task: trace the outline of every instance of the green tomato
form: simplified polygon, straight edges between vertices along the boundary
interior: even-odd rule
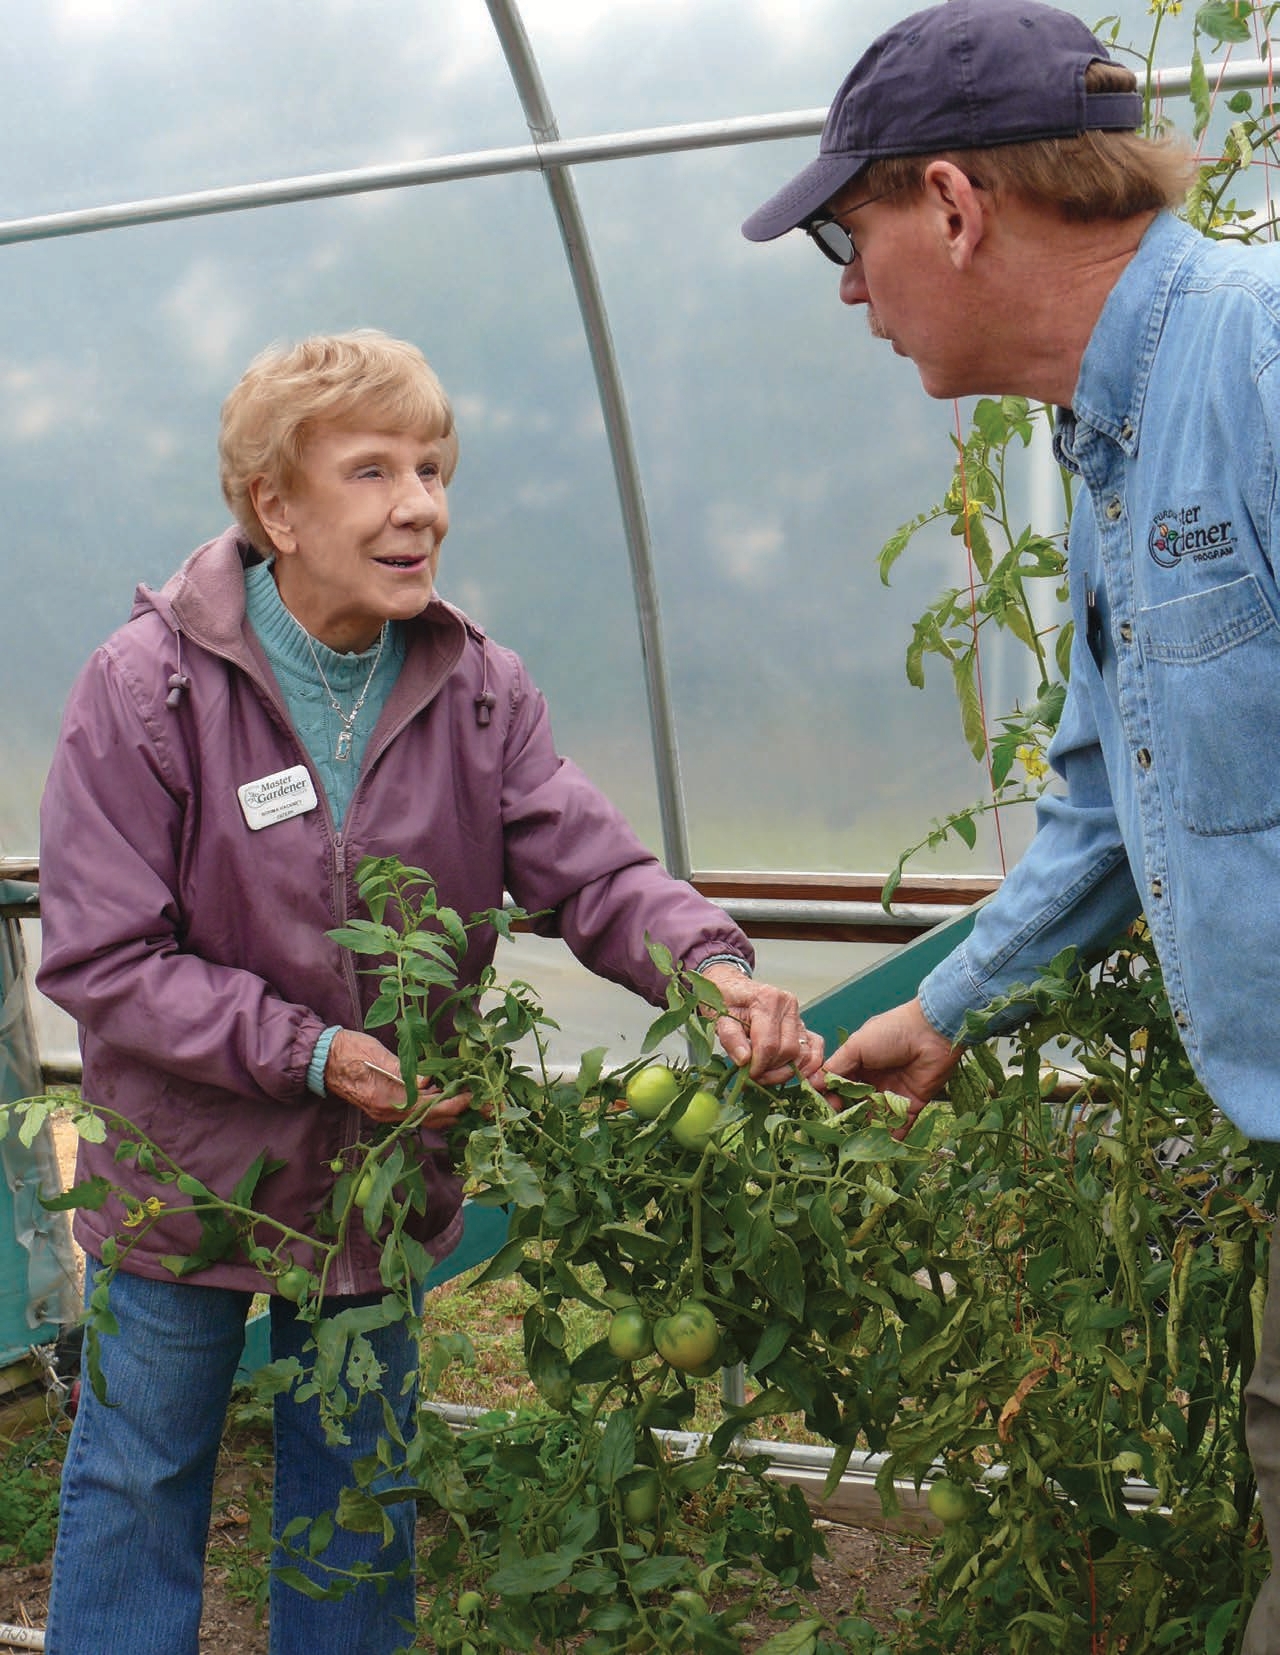
[[[649,1322],[638,1305],[623,1306],[613,1316],[608,1327],[607,1342],[613,1355],[623,1361],[638,1361],[654,1351],[654,1342]]]
[[[691,1150],[703,1150],[718,1125],[722,1114],[720,1100],[712,1092],[698,1091],[693,1096],[684,1112],[671,1128],[672,1135],[683,1148]]]
[[[292,1264],[276,1278],[276,1290],[280,1296],[294,1303],[300,1302],[311,1283],[311,1273],[301,1264]]]
[[[668,1106],[680,1090],[680,1080],[666,1064],[654,1063],[636,1072],[628,1082],[625,1094],[627,1103],[634,1113],[645,1119],[654,1119]]]
[[[671,1316],[657,1320],[654,1329],[654,1342],[659,1354],[670,1366],[698,1377],[705,1377],[715,1370],[720,1344],[720,1331],[713,1314],[705,1304],[697,1300],[686,1300]]]
[[[355,1189],[354,1196],[355,1205],[361,1209],[366,1208],[373,1193],[375,1178],[373,1170],[369,1169],[362,1174]]]
[[[642,1468],[630,1474],[620,1482],[623,1511],[628,1521],[637,1526],[649,1524],[657,1517],[660,1501],[660,1483],[656,1472],[650,1468]]]
[[[970,1513],[972,1496],[968,1486],[943,1477],[933,1482],[928,1489],[927,1504],[930,1511],[945,1524],[961,1521]]]
[[[468,1620],[478,1617],[484,1608],[484,1600],[480,1593],[473,1591],[463,1591],[457,1598],[456,1609],[459,1616]]]

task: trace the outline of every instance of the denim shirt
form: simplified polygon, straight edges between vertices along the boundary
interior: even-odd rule
[[[1163,969],[1172,1013],[1197,1073],[1222,1111],[1253,1138],[1280,1140],[1280,597],[1273,554],[1280,528],[1276,453],[1280,427],[1280,249],[1209,241],[1169,214],[1157,216],[1107,300],[1086,350],[1071,411],[1061,411],[1055,440],[1059,460],[1082,479],[1070,528],[1068,562],[1074,635],[1068,695],[1049,757],[1063,784],[1042,797],[1033,845],[978,916],[970,937],[925,980],[919,993],[926,1018],[949,1037],[957,1036],[966,1013],[1032,979],[1060,948],[1073,943],[1094,957],[1137,915],[1145,911]]]

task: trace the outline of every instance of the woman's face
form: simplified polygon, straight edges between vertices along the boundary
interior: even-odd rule
[[[274,572],[282,600],[298,621],[314,636],[336,651],[358,651],[370,647],[387,619],[409,619],[423,611],[432,595],[441,546],[448,528],[448,510],[442,468],[446,455],[443,440],[370,428],[321,425],[308,437],[299,473],[287,490],[262,483],[253,500],[277,550]]]

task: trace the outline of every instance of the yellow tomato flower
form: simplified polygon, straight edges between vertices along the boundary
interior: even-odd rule
[[[1016,749],[1016,756],[1021,763],[1027,775],[1034,779],[1040,779],[1048,774],[1049,766],[1038,746],[1023,744]]]
[[[158,1197],[153,1195],[141,1203],[129,1199],[122,1223],[127,1227],[136,1227],[148,1219],[154,1219],[164,1212],[164,1202]]]

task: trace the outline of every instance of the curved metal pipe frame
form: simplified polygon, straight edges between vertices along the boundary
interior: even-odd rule
[[[674,715],[671,703],[647,515],[624,390],[592,252],[572,177],[565,164],[544,165],[544,172],[584,326],[603,413],[627,545],[646,686],[665,862],[674,877],[688,879],[692,871]],[[537,150],[559,139],[557,125],[515,0],[486,0]]]

